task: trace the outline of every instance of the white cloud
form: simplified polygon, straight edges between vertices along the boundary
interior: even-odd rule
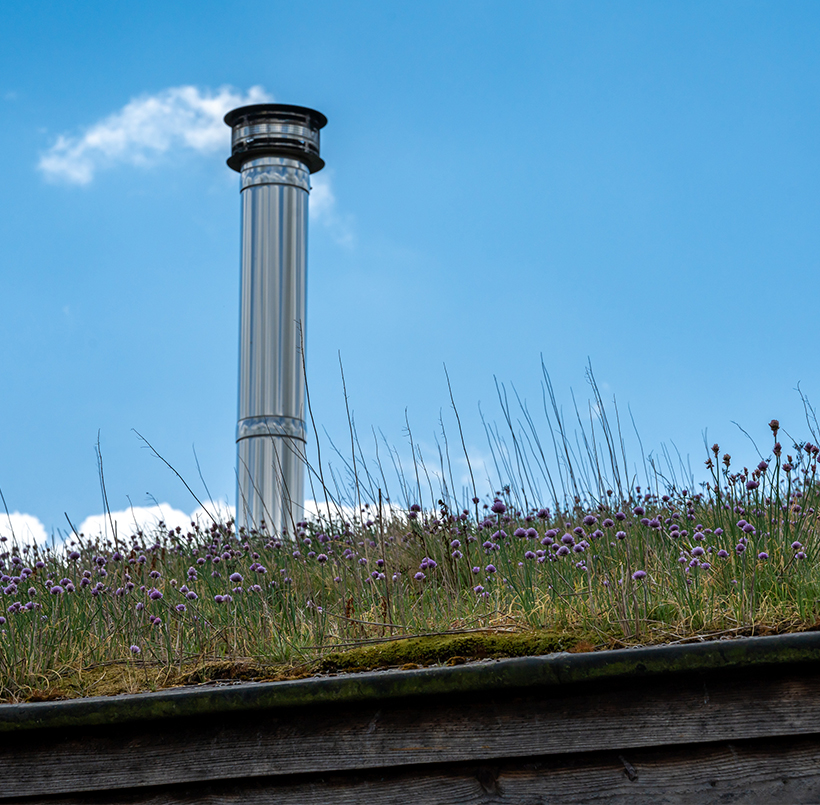
[[[150,506],[136,506],[126,510],[89,516],[79,525],[78,531],[88,537],[95,538],[99,536],[108,537],[112,536],[112,521],[120,538],[126,538],[141,530],[150,535],[162,521],[167,529],[179,527],[186,533],[189,529],[192,521],[203,527],[210,526],[213,521],[208,512],[219,522],[234,517],[234,508],[222,502],[208,502],[206,506],[207,511],[200,507],[190,514],[174,508],[166,503]]]
[[[15,541],[18,545],[35,544],[42,545],[46,543],[49,537],[42,523],[34,516],[13,511],[8,517],[4,512],[0,517],[0,536]]]
[[[311,220],[321,224],[329,230],[331,235],[338,244],[351,247],[354,243],[354,235],[352,221],[349,215],[343,217],[336,208],[336,199],[332,187],[332,171],[326,170],[311,176],[310,211]]]
[[[215,502],[211,501],[206,504],[204,509],[201,507],[197,508],[190,516],[189,522],[191,521],[196,522],[203,526],[212,524],[212,517],[219,522],[224,522],[235,519],[235,507],[222,501]]]
[[[270,97],[262,87],[254,86],[244,95],[229,86],[215,91],[189,86],[168,88],[154,95],[146,95],[133,99],[121,109],[89,127],[83,133],[76,135],[60,134],[51,148],[41,156],[39,167],[48,179],[83,185],[91,182],[97,170],[119,164],[150,165],[156,158],[172,149],[181,148],[206,153],[229,149],[230,132],[222,119],[226,112],[238,106],[271,101]]]
[[[310,522],[321,521],[327,522],[329,509],[331,518],[336,522],[341,517],[347,522],[356,523],[360,520],[375,519],[378,514],[378,506],[373,504],[368,508],[364,508],[361,517],[356,516],[357,507],[344,504],[340,505],[334,502],[307,500],[304,506],[304,519]],[[382,508],[382,513],[386,520],[390,518],[406,519],[406,511],[398,505],[385,503]]]
[[[311,218],[316,221],[320,221],[334,215],[336,199],[331,186],[331,182],[329,172],[323,172],[311,176],[310,210]]]

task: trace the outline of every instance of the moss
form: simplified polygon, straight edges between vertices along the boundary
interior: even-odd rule
[[[584,652],[596,649],[588,636],[539,631],[513,633],[488,630],[464,634],[438,635],[392,640],[330,653],[319,659],[299,664],[277,664],[249,659],[224,659],[169,667],[136,660],[109,663],[78,669],[64,669],[36,688],[15,691],[11,696],[0,697],[0,701],[40,702],[141,692],[233,681],[262,682],[297,680],[326,674],[363,672],[388,668],[412,669],[435,665],[455,666],[478,660],[546,655],[557,651]]]
[[[595,647],[587,639],[550,632],[542,632],[506,633],[483,632],[464,634],[431,636],[403,639],[328,654],[317,663],[316,670],[323,673],[334,672],[357,672],[382,668],[398,668],[418,667],[436,664],[455,665],[482,659],[536,656],[570,650],[591,650]]]

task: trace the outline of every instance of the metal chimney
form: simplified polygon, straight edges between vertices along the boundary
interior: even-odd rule
[[[324,115],[309,108],[280,104],[260,104],[238,108],[225,115],[225,123],[232,128],[232,153],[226,164],[241,174],[242,210],[239,378],[237,441],[237,527],[261,528],[263,522],[271,533],[295,533],[294,524],[304,518],[305,385],[301,352],[305,336],[308,202],[310,187],[309,175],[325,167],[319,153],[319,131],[328,123]]]

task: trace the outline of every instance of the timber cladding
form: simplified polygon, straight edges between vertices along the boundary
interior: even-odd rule
[[[18,705],[0,705],[0,803],[260,803],[403,803],[646,803],[820,803],[820,634],[807,633],[684,645],[492,661],[447,668],[376,672],[287,682],[184,688],[148,694]]]

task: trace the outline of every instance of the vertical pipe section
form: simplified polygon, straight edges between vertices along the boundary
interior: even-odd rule
[[[305,384],[302,357],[305,335],[309,176],[324,165],[319,156],[319,130],[327,120],[314,110],[278,104],[266,104],[236,109],[224,118],[232,128],[232,155],[227,164],[240,172],[242,208],[239,373],[237,444],[237,528],[266,528],[273,533],[292,535],[304,512],[305,418]]]

